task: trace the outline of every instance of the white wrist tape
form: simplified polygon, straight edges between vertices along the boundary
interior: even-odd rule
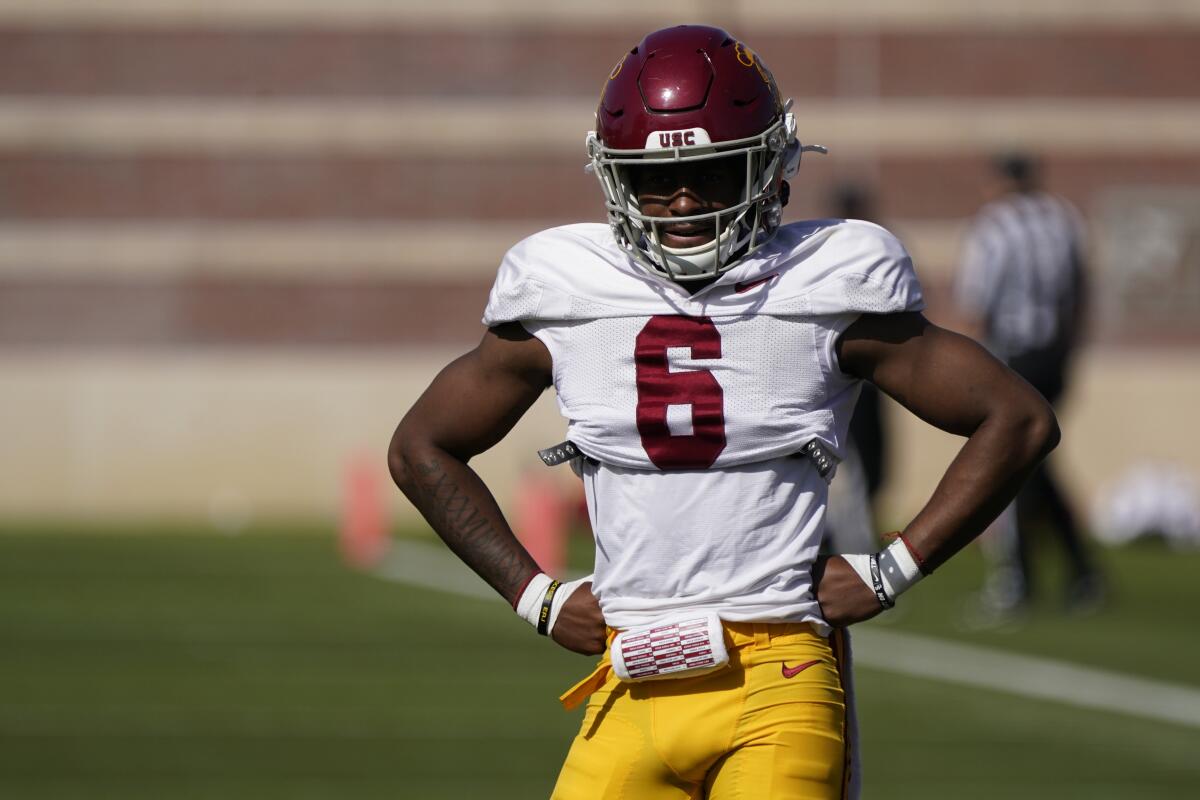
[[[561,584],[544,573],[539,573],[530,580],[516,604],[516,613],[545,635],[549,635],[563,607],[571,595],[584,583],[593,579],[591,575]],[[553,593],[547,605],[547,595],[552,589]]]
[[[878,553],[878,560],[885,588],[889,593],[893,600],[923,578],[924,576],[907,546],[900,538],[896,538],[888,547]]]
[[[529,581],[516,605],[516,613],[536,628],[538,624],[544,597],[554,579],[544,573],[539,573]]]
[[[562,609],[570,597],[583,584],[593,580],[593,575],[588,575],[584,577],[563,583],[556,592],[551,604],[547,633],[552,631]]]
[[[863,582],[874,591],[884,609],[892,607],[899,596],[924,577],[906,545],[900,539],[896,539],[888,547],[876,554],[842,554],[841,557],[846,560]]]
[[[865,584],[874,591],[880,603],[885,609],[891,607],[894,603],[893,597],[886,592],[878,566],[877,556],[873,554],[839,554],[846,561]],[[875,575],[872,574],[872,563],[875,567]]]

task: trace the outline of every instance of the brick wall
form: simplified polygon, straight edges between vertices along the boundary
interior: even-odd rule
[[[347,2],[338,18],[328,5],[292,0],[261,7],[215,2],[205,14],[172,3],[11,3],[0,9],[0,362],[9,365],[9,390],[24,392],[32,419],[6,419],[7,441],[39,446],[21,431],[55,428],[44,371],[59,363],[60,387],[77,395],[69,413],[92,420],[80,437],[41,436],[63,452],[27,454],[38,470],[11,473],[0,513],[163,513],[164,507],[200,514],[223,482],[219,460],[194,458],[194,443],[121,454],[103,503],[63,502],[21,487],[52,484],[62,463],[89,464],[97,438],[117,448],[120,440],[86,401],[117,364],[141,360],[148,376],[177,354],[217,359],[204,380],[220,381],[222,359],[289,360],[373,364],[387,352],[397,373],[423,376],[424,351],[453,354],[480,336],[478,317],[495,266],[509,242],[552,223],[603,218],[595,180],[583,173],[582,141],[601,82],[612,63],[664,14],[624,2],[602,19],[594,9],[540,13],[540,4],[475,2],[475,19],[435,4]],[[939,316],[964,220],[980,203],[990,153],[1006,145],[1028,145],[1044,155],[1051,185],[1092,215],[1114,193],[1132,187],[1200,187],[1200,13],[1181,3],[1159,11],[1069,2],[1023,16],[967,11],[971,4],[918,3],[869,16],[851,8],[798,17],[781,3],[731,4],[679,3],[686,18],[710,17],[752,42],[794,100],[803,138],[831,146],[830,157],[806,159],[793,193],[792,218],[827,214],[832,188],[846,180],[866,181],[877,189],[879,213],[912,249]],[[1200,338],[1200,325],[1157,329],[1152,318],[1101,329],[1100,360],[1150,346],[1171,348],[1175,371]],[[237,479],[268,513],[329,513],[337,501],[327,477],[296,469],[294,494],[263,489],[248,470]],[[344,443],[327,437],[305,454],[332,463],[365,440],[381,446],[411,396],[362,402],[372,410]],[[230,378],[231,392],[247,391],[240,426],[246,459],[269,450],[254,434],[263,395]],[[346,398],[310,407],[314,422],[346,419]],[[122,406],[168,401],[166,390],[120,395]],[[366,368],[345,376],[361,394],[372,391]],[[893,498],[896,508],[911,508],[921,490],[915,486]],[[552,414],[530,439],[556,434]],[[1104,475],[1095,469],[1081,481],[1094,488]]]

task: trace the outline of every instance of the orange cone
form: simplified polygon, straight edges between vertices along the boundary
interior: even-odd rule
[[[350,460],[345,471],[343,490],[343,505],[339,544],[343,560],[351,566],[362,569],[369,569],[378,564],[387,551],[388,541],[381,490],[380,465],[376,464],[377,460],[364,454],[360,454]]]
[[[568,522],[568,509],[559,487],[555,481],[537,471],[526,471],[520,479],[516,491],[513,516],[513,527],[519,539],[544,572],[552,576],[562,576],[566,565],[566,553]]]

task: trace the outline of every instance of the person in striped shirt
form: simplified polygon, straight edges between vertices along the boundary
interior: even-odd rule
[[[968,232],[955,288],[956,303],[970,333],[1031,384],[1052,404],[1057,404],[1066,390],[1071,364],[1079,344],[1087,303],[1084,226],[1078,211],[1067,201],[1043,189],[1038,161],[1027,153],[1015,152],[996,157],[993,166],[996,179],[991,198],[977,213]],[[1065,600],[1070,610],[1092,610],[1103,598],[1103,582],[1083,539],[1073,512],[1051,468],[1044,462],[1027,482],[1014,503],[996,523],[997,529],[989,551],[993,563],[981,610],[1001,618],[1023,609],[1031,599],[1033,586],[1034,530],[1043,519],[1068,558],[1070,571]]]

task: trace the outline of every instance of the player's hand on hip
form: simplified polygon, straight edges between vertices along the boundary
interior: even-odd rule
[[[872,618],[884,610],[879,600],[871,589],[845,560],[839,556],[819,557],[813,566],[813,577],[816,597],[825,620],[834,627],[843,627]]]
[[[575,652],[587,655],[602,654],[606,645],[607,630],[599,604],[591,590],[592,583],[588,582],[581,585],[568,599],[560,611],[550,635],[560,645]]]

